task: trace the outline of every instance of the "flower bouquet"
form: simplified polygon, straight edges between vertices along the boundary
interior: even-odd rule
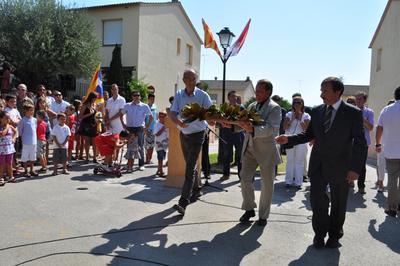
[[[259,125],[264,123],[264,122],[256,111],[252,110],[249,111],[245,109],[241,110],[240,106],[236,105],[232,105],[228,103],[224,103],[217,107],[216,105],[212,105],[208,108],[201,107],[198,103],[192,103],[185,106],[181,111],[181,115],[184,120],[183,123],[188,123],[192,122],[196,120],[211,120],[216,122],[232,124],[238,124],[242,122],[249,122],[253,125]]]

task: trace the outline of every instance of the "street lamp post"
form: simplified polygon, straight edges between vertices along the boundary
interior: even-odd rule
[[[224,27],[218,34],[220,40],[220,44],[223,49],[223,56],[222,60],[223,64],[223,74],[222,93],[222,103],[225,103],[225,98],[226,80],[226,62],[228,61],[229,57],[230,56],[226,57],[227,48],[229,47],[232,41],[233,37],[235,37],[235,35],[230,31],[228,27]]]

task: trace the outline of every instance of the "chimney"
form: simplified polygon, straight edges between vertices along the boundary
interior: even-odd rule
[[[219,78],[215,77],[214,76],[214,80],[217,80]]]
[[[250,77],[248,75],[245,80],[246,82],[250,81]]]

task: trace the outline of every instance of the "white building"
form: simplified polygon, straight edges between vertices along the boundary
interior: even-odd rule
[[[372,51],[371,64],[370,81],[369,98],[368,103],[369,107],[373,109],[375,113],[375,120],[376,123],[380,112],[390,99],[393,99],[393,93],[394,89],[400,86],[400,0],[389,0],[373,37],[369,47]]]
[[[229,92],[234,90],[241,98],[243,104],[252,97],[255,97],[254,87],[252,82],[248,76],[245,80],[226,80],[225,87],[225,102],[229,101],[227,96]],[[200,82],[208,84],[208,93],[212,99],[213,103],[220,104],[222,103],[222,85],[223,81],[215,79],[213,80],[203,80]]]
[[[147,3],[137,2],[88,7],[84,8],[95,25],[96,35],[101,43],[100,51],[102,67],[109,67],[112,58],[112,54],[115,44],[121,44],[122,65],[125,69],[131,70],[136,77],[155,87],[156,102],[160,109],[169,106],[168,98],[173,95],[177,89],[183,87],[182,76],[185,69],[191,68],[200,71],[200,52],[202,41],[186,13],[182,5],[179,1],[160,3]],[[77,90],[83,90],[84,85],[77,86]]]

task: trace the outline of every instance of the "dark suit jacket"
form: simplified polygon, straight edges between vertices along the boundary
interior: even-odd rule
[[[311,115],[311,120],[306,132],[298,134],[293,136],[289,136],[289,145],[295,144],[305,143],[315,139],[315,143],[312,149],[310,160],[308,173],[311,178],[323,178],[330,182],[337,183],[345,180],[349,169],[360,174],[363,162],[363,150],[365,150],[366,142],[364,135],[363,123],[361,110],[344,102],[342,102],[337,111],[335,117],[329,130],[326,134],[323,131],[323,119],[326,107],[323,105],[313,108]]]

